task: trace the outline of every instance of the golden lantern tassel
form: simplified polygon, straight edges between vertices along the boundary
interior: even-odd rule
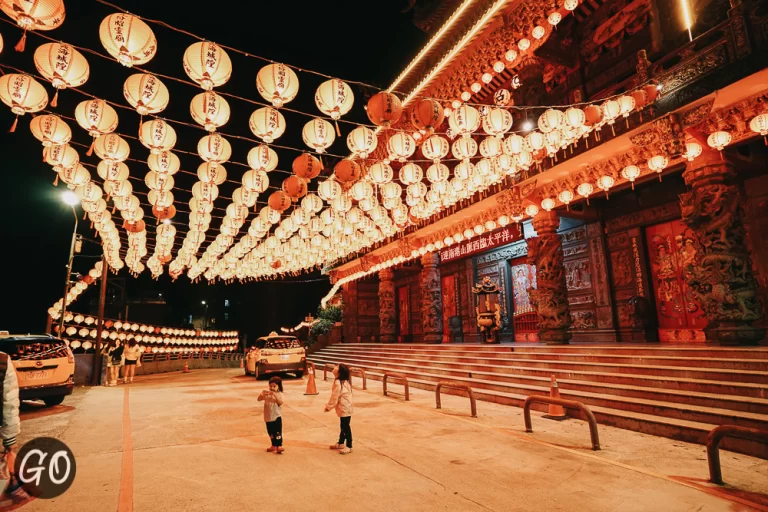
[[[58,105],[58,98],[59,90],[58,87],[55,91],[55,93],[52,100],[50,104],[52,106],[50,107],[56,108]]]
[[[337,137],[341,137],[341,134],[338,123],[338,120],[334,120],[335,128]]]
[[[615,126],[616,125],[612,124],[611,125],[612,134],[615,136]]]
[[[24,30],[22,36],[19,41],[15,46],[15,51],[20,52],[24,52],[25,48],[26,36],[26,30]]]
[[[662,182],[662,174],[660,173],[658,173],[658,177],[660,182]]]
[[[59,179],[59,175],[57,172],[56,175],[55,179],[53,183],[53,186],[57,186],[58,184]]]
[[[12,133],[16,131],[16,129],[18,122],[18,117],[17,115],[9,131],[9,133]]]
[[[87,217],[87,212],[84,211],[83,219],[84,221]]]
[[[634,192],[635,188],[635,184],[633,180],[631,183],[631,188]]]
[[[605,192],[606,199],[609,199],[609,195],[607,189]]]
[[[628,115],[625,119],[626,123],[626,127],[629,128],[629,117]]]
[[[588,207],[590,205],[589,198],[590,197],[586,197],[586,203]]]
[[[94,138],[93,137],[92,142],[87,152],[86,151],[86,156],[91,156],[93,153],[95,142],[96,138]]]

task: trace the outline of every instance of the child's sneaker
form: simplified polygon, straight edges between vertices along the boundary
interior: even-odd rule
[[[352,448],[345,447],[338,452],[341,454],[348,454],[352,452]]]
[[[270,452],[274,452],[278,449],[277,448],[276,446],[272,446],[270,447],[265,451]]]
[[[275,451],[277,455],[278,454],[282,454],[284,452],[284,448],[282,447],[277,447]]]
[[[333,444],[335,445],[331,445],[328,447],[332,450],[340,450],[345,447],[344,446],[343,444]]]

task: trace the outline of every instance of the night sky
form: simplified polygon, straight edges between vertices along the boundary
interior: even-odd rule
[[[401,13],[406,1],[264,2],[206,3],[206,8],[194,8],[186,1],[119,0],[116,4],[142,17],[161,20],[211,40],[300,68],[304,67],[337,77],[387,87],[428,39],[426,35],[412,24],[412,12]],[[0,104],[0,153],[2,157],[0,213],[2,220],[2,256],[0,329],[15,332],[43,332],[47,310],[63,293],[66,260],[74,221],[72,213],[59,199],[65,184],[53,188],[54,172],[42,160],[42,144],[29,133],[30,115],[21,118],[16,133],[5,132],[14,120],[9,108]],[[136,280],[123,270],[129,297],[163,295],[168,304],[168,324],[176,324],[190,314],[200,315],[200,300],[221,303],[225,298],[232,303],[238,329],[257,336],[285,325],[294,325],[314,310],[331,285],[317,272],[285,281],[227,285],[191,284],[185,274],[172,284],[166,269],[162,277],[154,282],[148,269]],[[44,34],[105,53],[97,34],[101,20],[116,10],[92,0],[69,1],[64,25]],[[127,106],[121,87],[127,77],[137,71],[84,52],[92,73],[83,91]],[[196,39],[153,24],[159,52],[143,69],[187,79],[182,67],[182,54]],[[234,69],[230,82],[215,90],[262,101],[255,87],[255,75],[266,62],[229,52]],[[0,23],[5,46],[0,62],[38,75],[33,62],[34,49],[47,41],[30,32],[24,54],[12,51],[21,33],[11,25]],[[160,116],[192,123],[188,103],[201,89],[163,79],[170,92],[170,105]],[[248,128],[248,117],[257,106],[227,98],[233,113],[221,132],[253,137]],[[300,95],[287,106],[319,115],[313,100],[315,89],[325,79],[299,71]],[[275,143],[303,148],[300,132],[308,117],[284,111],[288,130]],[[197,177],[177,172],[174,193],[176,207],[186,211],[191,195],[176,188],[191,189]],[[205,131],[174,125],[179,139],[175,148],[193,152]],[[73,117],[76,104],[89,98],[75,91],[63,90],[55,112]],[[367,122],[363,108],[366,96],[377,91],[354,86],[355,104],[345,120]],[[138,135],[139,115],[119,108],[118,134]],[[86,255],[100,255],[100,247],[85,243],[82,257],[75,258],[74,271],[86,274],[97,260]],[[128,161],[130,173],[143,181],[131,180],[135,190],[147,192],[143,180],[148,167]],[[254,143],[230,139],[233,149],[233,160],[243,162]],[[93,285],[69,309],[85,312],[99,290]],[[347,155],[345,138],[353,126],[341,124],[342,133],[328,152]],[[298,152],[277,149],[280,162],[277,169],[289,170]],[[197,156],[179,154],[183,170],[195,172],[202,161]],[[145,160],[150,152],[137,141],[127,139],[131,147],[131,158]],[[75,142],[90,144],[90,136],[73,121],[69,123]],[[187,230],[187,213],[178,213],[176,241],[181,244]],[[154,223],[149,206],[143,205],[148,227],[148,246],[154,242]],[[229,179],[239,180],[246,168],[225,164]],[[95,234],[80,212],[80,233],[93,238]],[[230,197],[237,185],[226,182],[219,187],[220,196]],[[98,164],[98,156],[85,157],[85,148],[75,146],[84,162]],[[287,174],[272,173],[271,185],[278,187]],[[213,218],[208,234],[217,235],[220,219]],[[330,174],[335,159],[326,158],[324,175]],[[214,206],[224,208],[230,201],[219,197]],[[118,211],[114,218],[122,232]],[[245,233],[253,213],[240,232]],[[44,82],[51,98],[52,86]],[[138,323],[147,320],[128,317]]]

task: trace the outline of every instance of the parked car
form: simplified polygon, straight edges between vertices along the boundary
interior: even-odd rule
[[[75,366],[74,355],[63,340],[47,335],[22,335],[0,334],[0,351],[7,353],[10,357],[17,373],[19,386],[20,400],[42,400],[48,406],[60,405],[66,396],[73,393]]]
[[[255,342],[246,346],[246,357],[244,366],[246,375],[254,375],[258,378],[263,375],[283,372],[292,373],[300,377],[306,372],[306,351],[302,345],[296,337],[282,335],[272,332],[269,336],[258,338]]]

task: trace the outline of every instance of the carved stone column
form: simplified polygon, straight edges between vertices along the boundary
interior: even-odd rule
[[[442,339],[443,326],[442,317],[442,302],[441,279],[440,272],[438,268],[439,258],[437,253],[428,253],[422,256],[421,260],[423,268],[421,274],[421,310],[424,339],[425,343],[441,343]]]
[[[764,329],[752,327],[752,323],[763,318],[763,309],[757,297],[757,287],[746,243],[746,234],[741,216],[740,195],[737,186],[732,182],[735,175],[734,165],[715,151],[707,151],[689,165],[682,175],[692,190],[680,196],[683,222],[693,230],[696,243],[696,254],[684,267],[687,283],[706,314],[708,325],[704,330],[707,339],[724,344],[754,344],[765,337]]]
[[[379,291],[378,289],[379,303],[380,335],[380,341],[386,343],[394,343],[396,340],[396,318],[394,272],[388,268],[379,271]]]
[[[539,322],[539,339],[548,344],[567,344],[571,336],[569,329],[571,322],[563,260],[563,254],[561,240],[557,232],[560,222],[558,215],[554,212],[541,210],[533,219],[533,227],[539,236],[526,239],[528,250],[528,262],[536,267],[537,289],[529,289],[529,295],[536,306]]]

